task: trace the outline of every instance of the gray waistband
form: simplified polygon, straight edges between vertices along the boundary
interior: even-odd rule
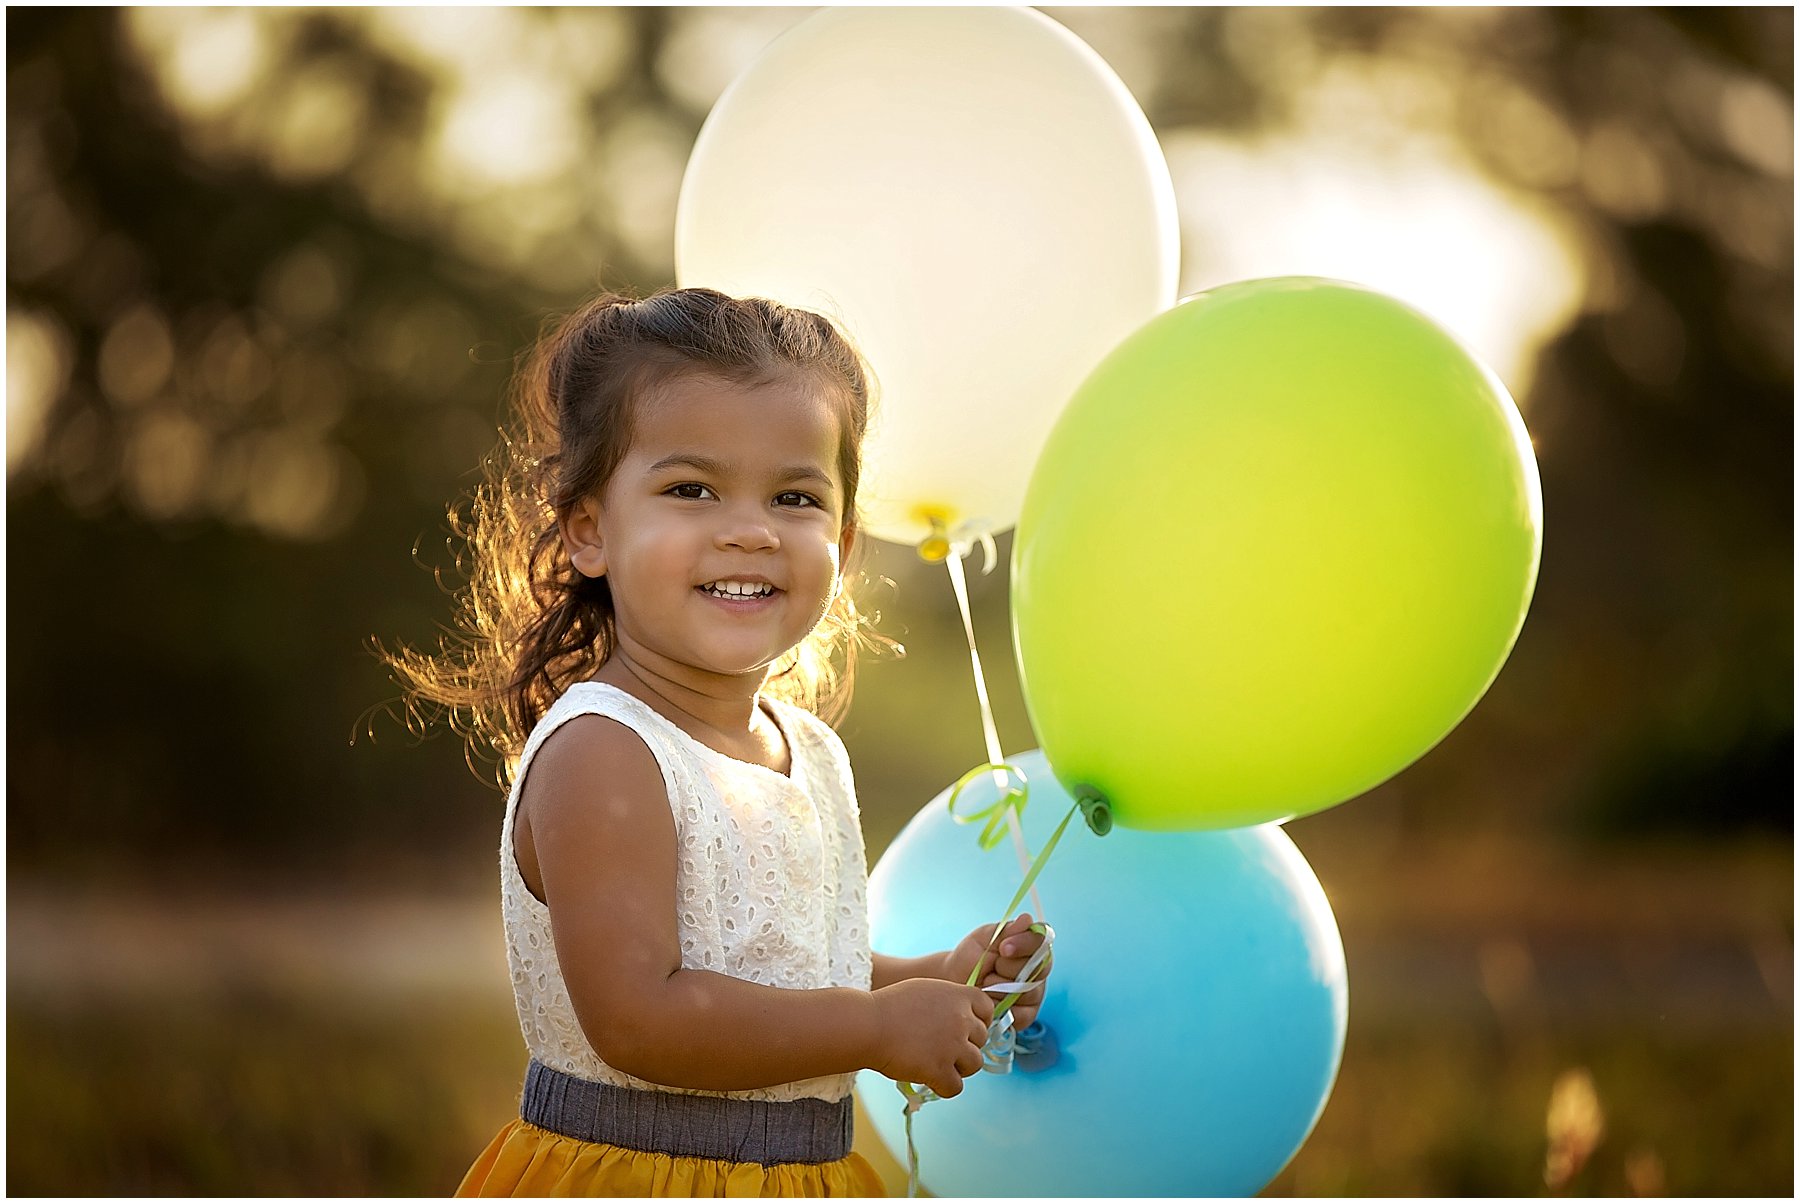
[[[647,1152],[768,1165],[784,1163],[821,1163],[839,1160],[851,1153],[854,1105],[850,1096],[834,1103],[816,1099],[766,1101],[632,1089],[578,1078],[531,1061],[528,1068],[521,1103],[521,1117],[530,1123],[565,1136]]]

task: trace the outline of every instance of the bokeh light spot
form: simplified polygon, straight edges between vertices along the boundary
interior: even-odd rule
[[[536,9],[543,22],[543,36],[558,67],[580,81],[590,93],[609,87],[619,79],[629,63],[634,47],[633,36],[626,13],[617,7]]]
[[[360,72],[344,60],[334,59],[308,66],[291,79],[280,98],[269,125],[266,154],[273,169],[287,178],[303,180],[321,178],[339,171],[356,156],[361,147],[370,85]]]
[[[43,276],[63,266],[73,257],[83,238],[83,227],[56,190],[46,188],[14,201],[9,199],[7,219],[7,273],[10,280],[28,281]]]
[[[1791,100],[1763,81],[1739,77],[1727,83],[1720,100],[1720,125],[1724,141],[1745,163],[1778,178],[1792,178],[1794,151],[1793,113]]]
[[[134,429],[125,457],[124,480],[134,504],[148,519],[166,521],[188,516],[203,499],[204,470],[210,458],[210,437],[201,425],[182,413],[163,412],[149,415]]]
[[[1759,186],[1745,185],[1721,190],[1715,200],[1718,216],[1712,227],[1721,242],[1739,257],[1769,271],[1786,271],[1791,264],[1794,214],[1791,192],[1782,187],[1764,183]]]
[[[157,308],[141,303],[127,311],[109,329],[100,348],[97,372],[102,390],[116,405],[126,408],[138,407],[155,395],[169,381],[175,365],[175,349],[168,324]]]
[[[247,407],[266,391],[272,380],[272,364],[269,357],[237,316],[232,314],[218,322],[201,349],[199,357],[200,379],[208,395],[229,410],[238,411]]]
[[[9,476],[35,454],[44,436],[49,414],[66,387],[70,376],[72,350],[66,329],[51,316],[9,305],[7,311],[6,461]]]
[[[49,458],[55,469],[64,497],[78,513],[90,514],[107,503],[117,486],[120,466],[117,446],[110,436],[110,429],[94,409],[83,405],[61,423],[53,439]]]
[[[252,447],[246,477],[244,517],[276,537],[300,540],[326,539],[346,526],[362,502],[361,468],[344,451],[303,435],[280,430],[263,436]]]
[[[1561,188],[1574,182],[1579,168],[1579,143],[1563,119],[1533,93],[1499,73],[1490,73],[1472,84],[1464,102],[1465,126],[1510,177],[1530,187],[1549,189]]]
[[[161,82],[173,103],[190,114],[200,118],[219,116],[243,99],[265,72],[269,48],[261,12],[244,8],[207,8],[195,9],[127,8],[127,28],[141,47],[151,52],[146,57],[160,69]]]
[[[692,139],[665,119],[639,113],[622,121],[606,140],[599,159],[598,174],[607,186],[613,228],[642,262],[663,263],[672,253],[676,204]]]
[[[547,79],[515,70],[493,73],[474,79],[448,101],[433,145],[434,173],[447,194],[479,195],[495,184],[519,184],[543,180],[567,169],[574,161],[584,128],[573,110],[570,96]]]
[[[1646,221],[1661,215],[1668,206],[1668,183],[1656,155],[1639,135],[1627,125],[1616,121],[1599,123],[1588,135],[1582,150],[1581,181],[1584,190],[1597,207],[1623,220]]]
[[[678,102],[696,113],[706,113],[740,72],[779,34],[807,15],[804,11],[772,8],[726,8],[710,10],[704,16],[686,17],[677,24],[662,45],[654,67],[658,83]]]
[[[517,57],[519,11],[487,6],[437,7],[399,6],[377,6],[351,11],[350,15],[361,19],[375,43],[404,60],[438,75],[452,79],[479,74],[495,61]]]
[[[346,288],[345,271],[337,258],[315,245],[305,244],[293,250],[275,262],[265,273],[260,283],[261,296],[270,309],[291,325],[305,327],[319,322],[335,314],[343,303]]]

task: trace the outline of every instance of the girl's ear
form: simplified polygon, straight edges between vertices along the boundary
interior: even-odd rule
[[[559,521],[561,537],[574,567],[584,576],[591,578],[604,578],[607,570],[598,503],[594,498],[585,498]]]

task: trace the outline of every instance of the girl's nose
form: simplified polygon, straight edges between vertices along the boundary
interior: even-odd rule
[[[715,543],[722,549],[733,549],[749,551],[771,551],[780,547],[780,540],[770,519],[760,512],[734,511],[726,516],[715,536]]]

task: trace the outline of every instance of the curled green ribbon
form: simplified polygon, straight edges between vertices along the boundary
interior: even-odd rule
[[[1008,810],[1015,810],[1022,814],[1029,797],[1029,787],[1024,774],[1013,765],[988,763],[977,767],[964,774],[952,787],[946,804],[953,818],[959,824],[973,824],[986,820],[986,824],[978,838],[979,845],[986,852],[998,844],[1005,830]],[[957,809],[958,801],[969,787],[985,775],[1004,779],[999,799],[978,811],[960,813]]]

